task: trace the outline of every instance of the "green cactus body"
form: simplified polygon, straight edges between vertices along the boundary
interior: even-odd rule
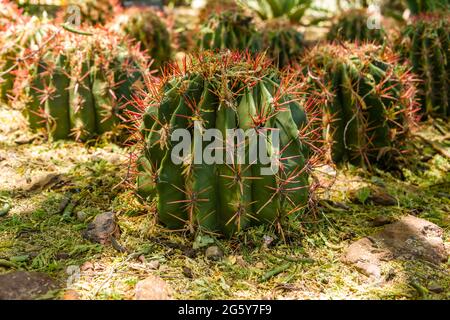
[[[280,86],[280,80],[274,80],[278,71],[269,67],[270,62],[259,57],[254,60],[246,55],[235,53],[214,54],[205,51],[201,59],[191,58],[185,74],[179,71],[167,79],[161,87],[162,95],[149,94],[154,100],[143,115],[141,130],[145,143],[137,164],[137,192],[147,201],[156,198],[159,221],[171,229],[199,228],[206,231],[220,233],[230,236],[248,227],[264,223],[278,226],[288,215],[301,212],[308,202],[309,190],[307,163],[309,158],[309,149],[299,141],[299,131],[308,121],[300,104],[291,96],[277,96]],[[168,141],[175,129],[187,129],[192,138],[190,154],[181,164],[175,164],[171,159],[176,143]],[[267,172],[271,165],[252,159],[250,148],[255,148],[254,140],[266,147],[258,151],[266,154],[268,158],[281,150],[281,165],[278,171]],[[238,146],[230,149],[226,148],[228,130],[238,130],[244,134]],[[280,131],[280,150],[275,149],[271,130]],[[144,119],[148,114],[158,115],[154,122]],[[222,137],[205,136],[212,129]],[[209,154],[223,162],[217,162],[203,156]],[[241,153],[239,146],[245,146],[245,156]],[[148,171],[142,163],[153,168]],[[157,111],[149,112],[154,107]]]
[[[123,123],[131,113],[137,111],[136,106],[128,103],[140,80],[146,78],[149,74],[146,70],[145,56],[136,48],[131,46],[115,35],[99,29],[97,33],[90,36],[73,33],[65,30],[51,35],[38,41],[46,41],[48,49],[39,54],[34,55],[24,61],[18,66],[20,78],[15,83],[15,88],[20,101],[24,102],[24,113],[32,130],[44,128],[51,140],[70,139],[85,141],[91,138],[95,138],[99,135],[116,140],[123,138],[124,128]]]
[[[34,131],[46,127],[44,116],[44,109],[41,102],[42,100],[41,96],[42,96],[46,83],[48,80],[43,74],[45,70],[44,65],[44,61],[40,60],[33,67],[30,72],[30,85],[25,88],[26,92],[27,108],[23,112],[29,124],[30,129]]]
[[[72,135],[74,136],[75,140],[85,141],[94,136],[96,132],[95,104],[91,88],[91,83],[90,74],[92,71],[92,62],[84,58],[77,62],[79,65],[75,67],[75,72],[72,76],[70,87],[70,118]]]
[[[450,25],[447,15],[428,15],[419,15],[414,18],[413,23],[406,27],[403,33],[402,40],[398,47],[404,59],[410,61],[413,68],[413,72],[422,80],[418,85],[418,95],[423,114],[446,118],[450,116],[450,99],[449,90],[450,72],[448,67],[450,63],[449,58],[450,54],[448,45]]]
[[[349,162],[353,164],[368,167],[375,163],[384,164],[389,161],[384,161],[389,155],[404,151],[406,138],[410,128],[415,122],[414,81],[404,66],[399,66],[397,58],[389,49],[371,45],[359,47],[347,43],[344,45],[330,45],[316,48],[304,60],[313,74],[307,77],[317,77],[316,81],[320,83],[319,88],[327,88],[333,93],[331,97],[326,97],[322,106],[324,130],[324,138],[331,147],[331,157],[335,163]],[[313,95],[317,94],[317,87],[313,86],[307,90]]]
[[[59,55],[56,60],[56,62],[50,82],[50,87],[53,93],[46,101],[45,108],[48,119],[47,124],[47,130],[50,136],[53,140],[66,139],[70,136],[70,125],[69,102],[69,94],[70,78],[66,73],[67,63],[67,57],[63,55]]]

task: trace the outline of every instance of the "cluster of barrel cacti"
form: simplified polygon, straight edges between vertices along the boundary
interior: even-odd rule
[[[330,31],[328,34],[328,40],[352,41],[365,42],[372,42],[381,43],[385,41],[386,34],[379,21],[368,13],[366,9],[353,9],[343,13],[332,26]]]
[[[261,49],[261,35],[256,29],[253,21],[253,17],[240,10],[235,11],[226,11],[211,15],[206,23],[200,27],[201,37],[199,40],[199,47],[204,50],[222,49],[237,50],[248,50],[255,53]]]
[[[140,131],[143,148],[137,159],[137,193],[148,202],[155,198],[159,220],[167,227],[173,229],[192,229],[198,227],[203,230],[231,235],[249,226],[265,223],[278,226],[289,217],[296,217],[307,206],[309,190],[308,176],[310,167],[310,152],[308,140],[313,138],[309,131],[311,122],[306,116],[305,107],[297,101],[296,85],[270,66],[270,62],[262,56],[253,57],[249,54],[204,52],[199,56],[190,58],[183,70],[175,69],[168,72],[158,90],[149,89],[150,94],[137,101],[144,109]],[[240,145],[245,147],[245,161],[239,161],[236,149],[226,149],[224,140],[229,129],[255,130],[255,138],[259,139],[259,151],[269,157],[278,155],[279,170],[265,175],[261,170],[268,165],[250,159],[251,138],[247,135]],[[176,129],[186,129],[194,136],[189,155],[179,155],[180,161],[177,165],[172,159],[176,144],[170,138]],[[195,160],[203,150],[224,161],[211,162]],[[216,138],[211,145],[205,134],[206,129],[217,129],[223,138]],[[275,145],[270,130],[279,131],[279,149]]]
[[[450,40],[449,36],[450,32],[450,15],[435,15],[427,14],[414,17],[413,22],[407,26],[402,35],[399,49],[402,53],[404,58],[409,60],[412,66],[413,71],[420,77],[418,98],[424,114],[446,117],[450,117],[450,57],[449,46]]]
[[[386,165],[392,162],[386,160],[403,152],[409,131],[415,122],[417,106],[414,99],[415,93],[415,80],[406,67],[399,64],[397,56],[389,49],[370,44],[361,46],[349,43],[342,45],[330,45],[320,46],[309,52],[304,61],[306,70],[301,74],[310,86],[305,89],[320,100],[323,123],[324,139],[330,147],[332,160],[336,163],[348,162],[368,167],[375,163]]]
[[[19,67],[20,75],[15,81],[16,93],[23,105],[24,114],[32,130],[38,130],[43,129],[52,140],[71,138],[80,141],[85,141],[98,135],[106,133],[113,136],[119,135],[124,113],[122,107],[132,98],[132,92],[139,83],[143,82],[146,72],[146,66],[145,58],[137,47],[133,47],[120,38],[105,31],[98,30],[90,36],[60,31],[49,35],[45,49],[34,53],[24,60]]]

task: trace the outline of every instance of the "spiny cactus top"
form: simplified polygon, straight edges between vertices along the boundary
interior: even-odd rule
[[[310,139],[310,124],[303,105],[298,102],[297,86],[291,78],[287,78],[271,67],[269,62],[259,55],[253,58],[248,54],[234,53],[215,54],[205,52],[198,56],[190,57],[185,65],[169,70],[159,87],[148,89],[149,94],[135,101],[144,111],[140,131],[142,150],[137,156],[137,192],[146,202],[155,199],[159,219],[167,228],[178,229],[198,227],[202,230],[230,235],[252,225],[267,223],[279,228],[288,218],[293,219],[307,207],[309,190],[308,175],[311,164]],[[180,148],[180,137],[184,137]]]
[[[419,100],[424,114],[436,116],[445,118],[450,116],[450,46],[450,14],[424,14],[414,17],[412,23],[406,27],[402,34],[400,42],[399,50],[404,58],[409,60],[412,65],[414,71],[421,80],[418,85],[419,89]]]
[[[372,45],[359,46],[351,43],[346,43],[342,45],[322,45],[309,52],[303,61],[304,69],[302,75],[308,85],[306,90],[322,102],[323,124],[325,140],[330,145],[332,159],[337,163],[349,161],[355,164],[369,167],[374,163],[385,165],[393,164],[390,157],[399,155],[403,152],[409,131],[415,122],[417,108],[415,100],[415,80],[405,66],[400,65],[397,57],[390,49]]]

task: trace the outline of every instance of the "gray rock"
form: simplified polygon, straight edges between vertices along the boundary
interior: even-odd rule
[[[448,257],[442,238],[443,232],[441,228],[428,221],[409,215],[396,222],[388,225],[387,225],[379,232],[369,237],[363,238],[351,244],[344,253],[342,260],[347,263],[353,265],[362,273],[377,279],[381,279],[381,266],[383,261],[387,261],[398,258],[422,259],[435,264],[439,264],[447,261]]]
[[[17,271],[0,275],[0,300],[28,300],[35,299],[47,293],[48,291],[57,289],[59,287],[55,281],[47,275],[42,273],[32,272]]]
[[[138,282],[135,288],[135,300],[171,300],[171,291],[169,287],[166,282],[159,277],[152,275],[145,279]]]
[[[219,247],[215,246],[211,246],[206,249],[205,254],[206,258],[210,260],[217,261],[223,258],[223,253],[221,249]]]
[[[90,223],[85,231],[83,231],[83,237],[88,240],[105,245],[111,243],[111,237],[117,238],[120,237],[120,229],[116,222],[116,218],[114,212],[105,212],[95,217],[94,221]]]

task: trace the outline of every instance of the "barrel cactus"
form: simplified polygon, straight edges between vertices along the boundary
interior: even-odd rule
[[[166,25],[158,15],[157,12],[149,8],[141,8],[135,7],[127,9],[123,14],[118,16],[112,24],[110,28],[122,34],[127,35],[134,39],[140,43],[141,50],[146,50],[148,53],[154,60],[152,67],[156,69],[160,67],[164,63],[170,60],[172,53],[171,38]]]
[[[267,51],[268,56],[272,59],[275,65],[281,68],[290,64],[294,59],[299,57],[302,53],[304,48],[304,35],[288,22],[283,20],[274,20],[266,23],[262,29],[263,41],[263,46]]]
[[[407,4],[409,9],[413,15],[416,15],[421,13],[440,12],[438,11],[450,10],[450,1],[448,0],[407,0]]]
[[[415,100],[415,80],[405,66],[399,65],[397,56],[389,49],[370,44],[360,46],[349,43],[341,45],[332,45],[320,46],[308,53],[303,62],[307,69],[301,74],[305,77],[304,81],[310,86],[307,90],[321,102],[324,138],[329,147],[331,159],[336,163],[344,163],[348,162],[368,168],[375,164],[388,166],[395,163],[390,161],[406,150],[405,142],[415,122],[417,108]]]
[[[44,130],[52,140],[73,138],[78,141],[85,141],[98,135],[105,134],[115,136],[119,135],[124,112],[123,107],[131,98],[133,87],[138,85],[144,76],[146,71],[145,58],[137,48],[130,46],[120,38],[101,30],[97,30],[92,36],[87,36],[60,31],[50,36],[50,40],[41,54],[33,55],[23,63],[22,70],[27,72],[15,84],[24,90],[19,94],[24,106],[24,114],[32,130]]]
[[[21,19],[19,23],[10,22],[7,29],[0,33],[1,38],[0,43],[0,101],[6,102],[12,100],[9,98],[13,97],[13,88],[18,70],[18,65],[22,58],[30,53],[31,51],[39,49],[45,37],[48,33],[50,29],[54,29],[53,26],[35,17]]]
[[[247,50],[255,52],[261,49],[261,35],[256,30],[253,24],[253,17],[244,13],[241,11],[226,11],[221,13],[210,16],[209,21],[201,27],[201,37],[199,40],[199,48],[206,50],[216,49],[243,50]]]
[[[144,201],[155,201],[159,219],[167,228],[174,229],[200,230],[220,233],[229,236],[245,228],[259,224],[281,225],[289,218],[293,219],[302,213],[308,202],[309,192],[308,176],[310,167],[309,124],[304,108],[297,100],[297,87],[291,79],[286,79],[261,56],[231,52],[216,54],[206,51],[200,55],[189,58],[184,68],[175,67],[164,78],[158,89],[149,89],[150,94],[139,99],[137,104],[144,107],[139,135],[142,141],[142,150],[136,155],[137,175],[137,192]],[[187,154],[179,154],[179,145],[175,142],[178,129],[193,136],[193,143],[187,146]],[[264,164],[261,158],[251,160],[258,140],[260,155],[271,158],[270,164]],[[230,134],[235,129],[245,132],[237,144]],[[279,132],[279,144],[274,136],[275,132]],[[278,162],[279,170],[274,169]],[[211,131],[215,132],[212,138]]]
[[[413,18],[413,22],[405,28],[400,41],[400,50],[404,58],[409,60],[412,65],[414,71],[422,81],[418,83],[419,89],[419,100],[424,114],[433,115],[446,118],[450,116],[450,53],[449,48],[450,16],[426,15],[420,15]]]
[[[332,26],[330,31],[327,36],[328,40],[353,41],[365,42],[366,41],[381,43],[385,40],[386,34],[384,30],[376,19],[376,18],[368,13],[366,9],[351,9],[351,10],[344,12]]]
[[[80,16],[80,23],[92,26],[99,25],[104,25],[113,19],[115,14],[119,13],[121,9],[120,1],[116,0],[70,0],[66,2],[66,4],[57,15],[65,21],[66,21],[79,12]],[[73,8],[77,8],[77,11],[71,9]]]

